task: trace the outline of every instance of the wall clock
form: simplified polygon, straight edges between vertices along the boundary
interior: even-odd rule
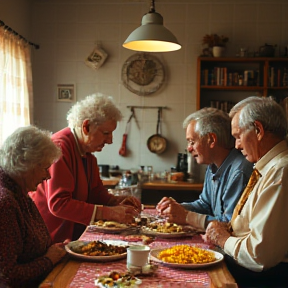
[[[164,82],[165,76],[164,68],[162,64],[158,58],[150,54],[144,53],[137,53],[128,58],[123,65],[122,70],[122,80],[125,87],[132,92],[138,95],[143,96],[152,94],[159,90],[162,86]]]

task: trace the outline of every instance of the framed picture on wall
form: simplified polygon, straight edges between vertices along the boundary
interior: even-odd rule
[[[64,102],[75,102],[76,98],[75,89],[75,85],[73,84],[58,84],[57,87],[57,101]]]

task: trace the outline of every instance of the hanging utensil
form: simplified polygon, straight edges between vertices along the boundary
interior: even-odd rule
[[[131,110],[131,114],[126,124],[125,133],[123,135],[122,144],[119,150],[119,155],[124,156],[126,156],[127,152],[127,148],[126,146],[127,142],[128,132],[130,125],[131,119],[134,117],[136,121],[134,109],[132,106]]]
[[[162,113],[162,109],[160,106],[158,109],[158,117],[156,129],[156,134],[154,134],[148,138],[147,142],[147,146],[150,152],[158,154],[160,154],[164,152],[166,148],[167,144],[167,139],[162,136],[161,135],[161,125]]]

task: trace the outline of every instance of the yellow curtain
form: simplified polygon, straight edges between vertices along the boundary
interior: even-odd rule
[[[0,28],[0,145],[16,128],[32,124],[33,106],[32,70],[31,63],[31,49],[29,44],[27,41],[21,40],[17,35],[7,30],[4,26]]]

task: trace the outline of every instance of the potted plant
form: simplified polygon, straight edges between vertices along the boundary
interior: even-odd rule
[[[202,44],[208,46],[208,48],[212,49],[213,55],[215,57],[222,57],[225,51],[226,44],[229,40],[229,38],[228,37],[223,35],[219,36],[218,34],[207,34],[203,37],[202,42]]]

